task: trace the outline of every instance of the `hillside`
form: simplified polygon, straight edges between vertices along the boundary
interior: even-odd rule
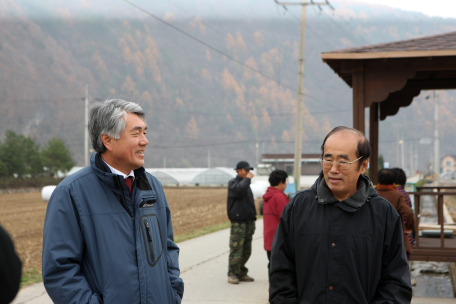
[[[88,82],[91,99],[121,98],[137,102],[146,110],[149,128],[149,151],[146,156],[146,167],[161,167],[165,158],[168,167],[206,166],[209,149],[212,166],[232,166],[240,158],[255,162],[255,145],[258,140],[260,153],[293,152],[294,116],[297,81],[297,63],[299,32],[299,10],[293,9],[286,11],[273,5],[262,7],[257,0],[234,1],[230,8],[212,1],[162,1],[156,6],[144,1],[135,2],[196,39],[190,38],[121,1],[104,10],[103,1],[92,4],[84,1],[67,4],[62,1],[19,1],[5,0],[0,6],[0,108],[4,114],[0,122],[0,137],[9,129],[34,137],[42,144],[57,134],[66,141],[79,164],[83,163],[83,107],[84,87]],[[351,90],[320,59],[321,52],[368,44],[372,44],[446,32],[456,30],[456,20],[436,18],[377,6],[335,1],[336,12],[308,9],[306,43],[303,153],[317,153],[323,136],[336,125],[351,125]],[[407,144],[417,145],[419,138],[432,136],[432,105],[421,96],[410,107],[399,112],[398,116],[380,123],[380,152],[394,165],[396,158],[396,134],[403,134]],[[442,154],[454,154],[456,122],[453,117],[456,95],[449,91],[440,94]],[[422,165],[430,158],[426,149],[421,149]],[[235,9],[243,13],[236,18]],[[257,73],[239,63],[262,72]],[[211,45],[212,49],[195,40]]]

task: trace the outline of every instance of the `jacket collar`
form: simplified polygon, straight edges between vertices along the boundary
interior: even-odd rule
[[[320,204],[329,204],[333,203],[345,210],[350,212],[354,212],[360,209],[365,203],[369,201],[372,196],[378,196],[375,190],[372,186],[370,181],[368,177],[364,175],[360,175],[358,182],[359,183],[358,190],[350,197],[341,202],[334,197],[326,183],[326,182],[323,176],[321,174],[312,187],[312,188],[317,194],[316,198]]]
[[[386,191],[392,191],[396,192],[397,190],[395,186],[393,185],[377,184],[377,190]]]
[[[107,165],[100,159],[100,155],[96,152],[92,154],[90,163],[92,168],[94,172],[97,176],[102,182],[104,184],[113,191],[120,194],[122,191],[127,190],[126,185],[123,189],[124,183],[119,183],[118,175],[112,173]],[[137,186],[141,190],[153,190],[149,183],[145,175],[145,171],[144,167],[140,167],[134,171]]]

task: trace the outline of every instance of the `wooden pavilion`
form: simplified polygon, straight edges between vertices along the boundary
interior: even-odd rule
[[[444,34],[394,42],[322,53],[321,57],[353,90],[353,127],[365,133],[365,108],[369,108],[369,137],[372,151],[369,171],[372,182],[376,185],[376,173],[378,169],[378,147],[379,119],[384,120],[389,116],[395,115],[401,107],[409,106],[415,97],[419,95],[421,90],[450,89],[456,89],[456,32]]]
[[[450,33],[388,43],[322,53],[321,57],[353,90],[353,127],[365,133],[365,108],[369,108],[369,137],[372,151],[369,171],[372,182],[377,184],[378,158],[379,119],[384,120],[389,116],[394,116],[401,107],[409,106],[415,97],[419,95],[421,90],[456,89],[456,31]],[[416,203],[415,216],[415,231],[419,232],[420,212],[420,201],[422,196],[429,195],[437,196],[438,206],[438,222],[440,229],[440,241],[417,237],[417,243],[412,256],[412,260],[426,260],[456,262],[456,239],[444,239],[444,231],[448,226],[444,224],[443,215],[444,195],[456,195],[455,187],[421,187],[421,191],[409,193],[415,196]]]

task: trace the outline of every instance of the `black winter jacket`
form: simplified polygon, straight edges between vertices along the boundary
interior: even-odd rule
[[[230,180],[228,184],[227,212],[229,218],[231,222],[247,222],[256,221],[256,210],[255,208],[253,194],[250,188],[250,184],[251,182],[250,178],[246,178],[242,179],[240,176],[236,176],[236,177]]]
[[[390,203],[378,195],[371,185],[368,178],[360,175],[358,190],[353,196],[341,202],[333,197],[322,176],[318,179],[312,188],[298,193],[284,209],[273,241],[271,261],[270,304],[312,304],[319,303],[335,304],[339,303],[356,304],[373,303],[377,304],[410,303],[412,292],[406,254],[404,249],[401,218]]]

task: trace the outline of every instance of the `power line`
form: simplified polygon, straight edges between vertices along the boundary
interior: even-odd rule
[[[229,18],[222,13],[220,12],[210,5],[209,5],[203,1],[202,0],[198,0],[198,2],[202,3],[204,5],[214,12],[222,17],[231,23],[237,26],[237,27],[245,30],[245,28],[243,26],[236,22],[234,22]],[[286,53],[292,57],[292,53],[286,52]]]
[[[179,145],[159,146],[153,145],[152,149],[156,148],[157,149],[178,149],[189,148],[210,147],[214,147],[230,145],[237,145],[241,144],[252,143],[256,141],[256,138],[246,140],[216,143],[205,143],[199,144]],[[294,140],[287,141],[279,140],[261,140],[260,138],[259,142],[261,143],[265,142],[266,143],[289,144],[293,144]],[[306,145],[320,145],[322,141],[304,141],[303,144]],[[410,142],[417,142],[421,140],[421,138],[412,138],[403,141]],[[392,143],[397,141],[395,140],[389,140],[385,141],[380,141],[380,143]]]
[[[237,116],[248,116],[246,117],[252,116],[252,114],[240,113],[228,113],[230,112],[222,113],[217,113],[199,112],[179,111],[164,109],[156,108],[152,108],[152,112],[153,111],[176,113],[194,115],[215,116],[224,116],[228,115],[236,117]],[[304,114],[305,116],[312,115],[316,115],[334,113],[346,112],[350,112],[353,110],[334,110],[332,111],[327,111],[311,112]],[[269,117],[280,117],[293,116],[296,114],[294,113],[283,113],[271,114],[267,113]]]
[[[367,40],[366,41],[362,35],[358,35],[356,30],[351,26],[350,22],[349,22],[343,18],[341,18],[344,23],[351,29],[354,34],[362,40],[365,44],[369,44],[369,42]],[[335,20],[334,11],[332,11],[332,13],[332,14]],[[351,17],[347,17],[350,19],[351,22],[353,20],[349,18]]]
[[[308,30],[317,37],[324,42],[329,46],[335,49],[336,49],[336,47],[316,32],[306,23],[306,29]],[[288,11],[292,17],[298,21],[298,23],[300,22],[299,18],[290,11],[288,9]]]
[[[158,146],[154,146],[150,148],[155,148],[159,149],[184,148],[189,148],[196,147],[194,148],[205,147],[213,147],[231,145],[236,145],[250,143],[254,143],[257,139],[256,138],[240,141],[225,142],[217,143],[198,144],[180,145]],[[269,140],[259,140],[260,143],[270,143],[287,144],[291,144],[295,143],[292,141],[272,140],[268,139]],[[321,144],[321,142],[319,141],[306,141],[302,144],[306,145]]]
[[[203,45],[217,53],[224,56],[229,59],[262,76],[277,83],[279,85],[287,88],[297,93],[298,93],[296,89],[254,68],[250,66],[245,64],[241,61],[212,46],[209,44],[190,34],[177,27],[166,21],[154,15],[146,10],[127,0],[121,0],[134,7],[153,18],[170,27],[191,39]],[[305,93],[300,94],[309,98],[324,104],[334,107],[333,105],[317,99]]]
[[[332,16],[323,12],[324,13],[318,15],[323,15],[328,18],[329,21],[338,29],[344,34],[348,37],[351,36],[351,35],[344,30],[341,26],[336,23],[335,19],[331,17]],[[354,33],[352,33],[354,38],[358,38],[358,36]]]
[[[161,22],[165,24],[184,35],[197,42],[224,56],[237,63],[261,75],[266,78],[278,83],[278,84],[288,88],[292,90],[296,91],[294,88],[285,84],[281,83],[272,77],[250,66],[245,64],[239,60],[214,47],[190,34],[184,31],[168,22],[156,16],[142,8],[131,2],[127,0],[121,0],[127,3],[148,15]]]
[[[216,29],[210,25],[208,23],[204,22],[200,19],[203,25],[208,27],[221,36],[226,37],[226,34]],[[191,14],[184,9],[179,6],[171,1],[172,0],[166,0],[177,8],[184,12],[189,16],[192,18],[196,18],[198,17]],[[261,55],[256,52],[252,50],[246,45],[247,50],[252,53],[259,57],[261,57]],[[293,74],[296,74],[296,72],[295,72],[283,67],[281,68]],[[201,0],[200,2],[204,4]],[[226,17],[222,15],[225,19]],[[279,50],[280,52],[280,48],[278,48]],[[207,7],[211,8],[210,6]],[[218,11],[214,11],[217,12],[218,14]],[[232,21],[229,22],[233,23]],[[233,24],[238,24],[236,23],[235,23]]]

